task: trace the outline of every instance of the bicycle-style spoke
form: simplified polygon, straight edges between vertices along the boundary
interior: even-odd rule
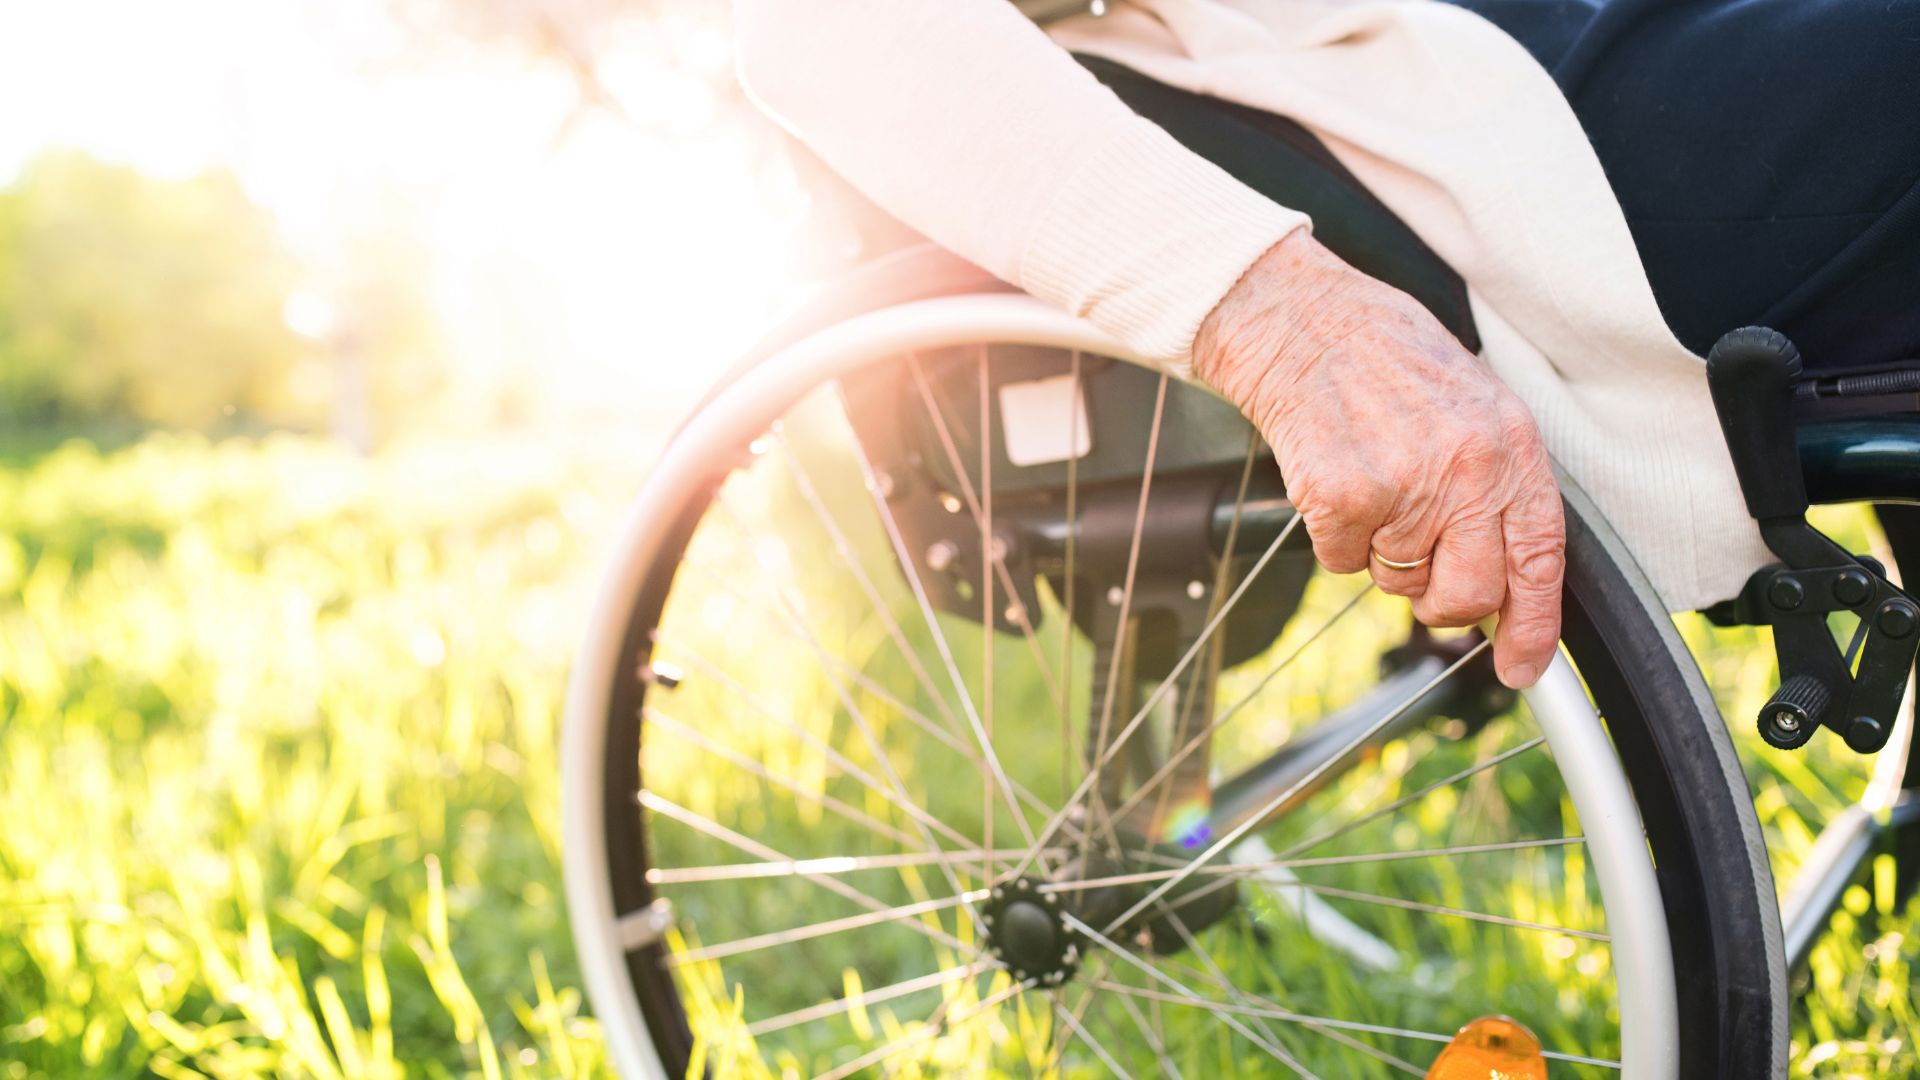
[[[936,741],[959,754],[984,774],[988,767],[966,733],[957,735],[905,701],[867,674],[843,659],[829,654],[822,658],[836,672],[892,708]],[[751,609],[765,613],[775,626],[798,643],[805,644],[805,635],[786,610],[770,610],[759,604],[711,567],[690,560],[683,565],[708,579],[717,587]],[[1044,816],[1050,816],[1054,809],[1024,784],[1012,779],[1013,792],[1028,808]]]
[[[1547,1059],[1620,1071],[1624,1068],[1622,1062],[1617,1060],[1542,1049],[1541,1056]]]
[[[1117,994],[1114,999],[1126,1013],[1143,1040],[1153,1052],[1161,1075],[1176,1080],[1183,1080],[1183,1075],[1167,1052],[1163,1033],[1141,1013],[1139,1007],[1131,997]]]
[[[920,686],[951,726],[955,734],[965,737],[965,730],[907,637],[899,622],[816,488],[808,471],[786,439],[784,424],[776,424],[773,429],[775,441],[799,492],[823,531],[827,534],[839,560],[852,576]]]
[[[908,366],[947,462],[959,485],[961,498],[981,536],[983,567],[990,566],[1001,590],[1007,595],[1009,620],[1020,629],[1050,700],[1060,700],[1061,683],[1039,642],[1029,614],[1018,600],[1019,591],[1005,562],[1004,553],[998,553],[992,530],[991,450],[993,443],[987,395],[986,353],[982,347],[979,374],[980,399],[979,436],[981,491],[977,492],[960,457],[959,449],[948,424],[944,406],[927,380],[917,355],[908,357]],[[990,602],[986,606],[986,625],[991,625],[994,609]],[[1063,705],[1057,719],[1064,725],[1069,724],[1068,715]],[[985,582],[982,589],[990,598],[992,582]]]
[[[653,792],[643,790],[635,797],[643,808],[669,818],[764,861],[775,862],[793,862],[797,860]],[[876,913],[894,910],[882,901],[827,874],[807,872],[796,875]],[[964,952],[975,952],[972,947],[945,932],[916,923],[907,923],[934,939]],[[954,894],[954,900],[964,906],[969,906],[975,893],[961,891]]]
[[[1203,999],[1129,985],[1110,979],[1095,979],[1093,985],[1108,992],[1179,1005],[1263,1018],[1435,1043],[1452,1042],[1452,1034],[1303,1014],[1273,1006],[1263,1006]],[[1548,1059],[1617,1070],[1622,1069],[1622,1063],[1617,1060],[1542,1049],[1541,1054]]]
[[[791,589],[783,582],[770,587],[793,626],[813,653],[818,667],[829,683],[851,722],[859,732],[871,755],[901,803],[909,805],[912,801],[889,753],[844,682],[833,670],[835,658],[805,621]],[[955,894],[964,894],[966,890],[952,861],[943,859],[937,865]],[[922,833],[927,849],[937,854],[943,850],[925,822],[916,816],[914,820]],[[716,506],[731,517],[738,529],[739,520],[728,507],[723,498],[716,501]],[[991,877],[992,861],[987,860],[987,872]],[[986,781],[990,791],[992,777],[989,771]]]
[[[1085,1042],[1111,1071],[1115,1075],[1126,1080],[1130,1080],[1132,1074],[1124,1069],[1107,1049],[1087,1029],[1080,1018],[1075,1016],[1063,1003],[1060,993],[1056,990],[1052,992],[1051,997],[1056,1014],[1069,1028],[1073,1035]]]
[[[1409,1075],[1425,1076],[1427,1070],[1345,1033],[1349,1031],[1425,1041],[1450,1042],[1451,1035],[1344,1020],[1331,1017],[1315,1016],[1288,1009],[1237,987],[1227,978],[1219,966],[1175,916],[1171,920],[1195,954],[1206,962],[1211,973],[1194,972],[1229,995],[1226,1002],[1210,999],[1201,1005],[1190,999],[1096,978],[1095,985],[1124,998],[1141,997],[1153,1003],[1165,1002],[1189,1007],[1225,1009],[1261,1021],[1273,1020],[1301,1026]],[[1619,1066],[1603,1059],[1551,1053],[1546,1056],[1592,1064]]]
[[[1080,783],[1040,831],[1036,846],[1046,845],[1064,824],[1074,808],[1098,785],[1102,769],[1114,759],[1130,737],[1148,718],[1168,687],[1174,684],[1187,665],[1226,620],[1262,570],[1278,552],[1300,521],[1300,515],[1295,513],[1211,620],[1206,625],[1193,644],[1171,670],[1167,678],[1130,721],[1096,757]],[[1014,873],[1024,872],[1025,864]]]
[[[762,764],[715,740],[709,738],[690,725],[684,724],[657,709],[643,709],[643,717],[647,723],[672,730],[676,736],[764,781],[789,792],[797,798],[817,804],[854,823],[910,849],[919,850],[919,841],[908,834],[835,797],[813,790],[809,786],[789,777],[775,773]]]
[[[953,999],[949,998],[920,1028],[816,1077],[815,1080],[842,1080],[914,1047],[921,1042],[936,1038],[949,1026],[963,1021],[997,1006],[1017,994],[1035,986],[1031,979],[1007,987],[986,997],[957,1015],[948,1015]]]
[[[1206,623],[1198,636],[1124,727],[1114,737],[1103,758],[1103,763],[1117,756],[1128,740],[1151,715],[1153,710],[1178,683],[1180,677],[1195,659],[1211,642],[1238,602],[1265,568],[1278,553],[1302,520],[1300,514],[1295,511],[1237,588]]]
[[[1230,848],[1249,832],[1263,823],[1267,816],[1317,780],[1347,754],[1365,744],[1366,740],[1395,720],[1420,699],[1490,647],[1490,639],[1483,639],[1395,708],[1352,738],[1338,751],[1328,757],[1268,802],[1264,808],[1231,830],[1200,854],[1178,874],[1159,885],[1108,924],[1109,929],[1123,924],[1170,891],[1186,878]]]
[[[1051,1051],[1044,1068],[1040,1071],[1042,1075],[1050,1075],[1063,1059],[1072,1040],[1061,1036],[1060,1029],[1056,1028],[1050,1032]],[[1083,982],[1078,988],[1080,996],[1071,1009],[1075,1021],[1083,1021],[1092,1006],[1098,998],[1089,984]],[[1089,971],[1097,963],[1102,974],[1106,971],[1104,957],[1088,957]],[[1057,1000],[1064,1000],[1065,992],[1057,988],[1051,992]]]
[[[1611,941],[1607,934],[1435,904],[1392,897],[1295,880],[1265,882],[1268,888],[1298,888],[1325,896],[1441,916],[1602,942]]]
[[[1282,858],[1314,848],[1414,803],[1435,791],[1448,787],[1493,768],[1512,758],[1544,744],[1544,736],[1537,736],[1503,752],[1428,784],[1361,817],[1291,845],[1278,854]]]
[[[964,848],[977,846],[965,836],[917,804],[903,797],[800,723],[782,714],[701,654],[681,645],[674,645],[674,653],[733,691],[757,712],[794,735],[847,775],[901,811],[918,824],[941,834]]]
[[[649,870],[647,880],[652,884],[680,884],[817,875],[838,875],[870,870],[934,865],[944,859],[958,864],[984,863],[994,859],[1006,859],[1019,854],[1018,850],[946,853],[917,852],[891,855],[831,856],[781,861],[764,861]]]
[[[1360,603],[1375,588],[1370,580],[1287,655],[1267,670],[1256,684],[1169,757],[1148,780],[1139,785],[1121,804],[1114,815],[1122,818],[1150,793],[1154,792],[1179,765],[1197,751],[1298,658]]]
[[[843,658],[828,655],[825,659],[841,675],[851,680],[895,709],[937,741],[978,764],[981,759],[963,727],[956,727],[958,720],[942,725],[905,701]],[[771,609],[749,595],[725,574],[697,560],[687,559],[682,565],[753,612],[761,615],[784,635],[798,643],[805,643],[808,631],[786,607]],[[804,609],[810,605],[806,597],[797,597],[797,607]]]
[[[1200,960],[1205,969],[1207,981],[1220,988],[1237,1002],[1244,1004],[1254,1001],[1253,995],[1239,988],[1175,911],[1162,901],[1158,908],[1161,915],[1181,939],[1188,952]],[[1425,1071],[1386,1052],[1334,1029],[1308,1023],[1303,1025],[1314,1033],[1405,1072],[1424,1077]],[[1260,1027],[1271,1039],[1281,1041],[1263,1022]]]
[[[863,1008],[934,989],[955,981],[970,979],[992,966],[988,960],[976,960],[968,964],[960,965],[882,987],[861,990],[857,995],[850,995],[759,1021],[747,1026],[746,1034],[757,1037],[799,1025],[832,1018],[857,1008]]]
[[[1070,356],[1069,393],[1067,401],[1068,457],[1064,512],[1065,532],[1063,595],[1060,599],[1061,639],[1060,683],[1057,710],[1062,719],[1061,734],[1060,789],[1065,792],[1071,785],[1071,769],[1078,756],[1074,736],[1076,724],[1072,722],[1071,689],[1074,630],[1074,595],[1076,584],[1079,521],[1078,492],[1082,407],[1082,353],[1074,349]]]
[[[1441,1043],[1450,1042],[1452,1035],[1299,1013],[1276,1006],[1217,1000],[1133,986],[1110,979],[1095,980],[1095,987],[1112,993],[1177,1005],[1303,1025]]]
[[[820,666],[850,719],[861,735],[871,755],[884,772],[889,785],[904,805],[912,802],[903,779],[895,768],[891,757],[854,698],[847,690],[845,684],[830,672],[824,658],[829,655],[818,639],[809,635],[808,642],[821,662]],[[937,864],[955,894],[965,895],[966,890],[951,859],[941,858]],[[913,819],[921,832],[928,850],[936,854],[943,854],[943,850],[928,824],[917,815]],[[784,591],[779,594],[790,612],[794,610],[791,599]],[[990,873],[991,860],[987,864]]]
[[[652,792],[642,790],[635,799],[643,808],[669,818],[751,855],[772,861],[792,861],[777,851]],[[827,889],[876,915],[886,915],[885,922],[898,922],[956,950],[971,952],[972,948],[941,928],[929,927],[917,921],[903,921],[892,914],[899,910],[843,882],[825,874],[803,873],[798,877]],[[962,892],[950,898],[955,904],[969,905],[976,894]]]
[[[1584,842],[1584,837],[1573,837],[1474,845],[1463,845],[1452,848],[1416,849],[1400,852],[1373,853],[1317,859],[1270,859],[1236,863],[1230,867],[1208,868],[1218,871],[1218,880],[1184,895],[1182,903],[1195,903],[1214,892],[1250,878],[1259,878],[1262,884],[1271,887],[1288,887],[1298,881],[1290,872],[1293,868],[1307,866],[1350,865],[1469,854],[1518,851],[1561,847]]]
[[[1208,607],[1204,621],[1210,622],[1217,614],[1229,587],[1246,501],[1259,451],[1264,444],[1257,431],[1249,428],[1246,451],[1221,554],[1215,561],[1214,578],[1208,593]],[[1218,679],[1221,639],[1216,638],[1207,661],[1194,667],[1188,680],[1187,689],[1179,698],[1179,712],[1171,726],[1170,738],[1187,731],[1198,701],[1211,698],[1205,691]],[[1163,765],[1157,776],[1170,775],[1173,768],[1201,746],[1207,745],[1207,738],[1215,728],[1211,722],[1203,732],[1189,740],[1187,749],[1172,766]],[[1174,790],[1170,786],[1162,789],[1148,820],[1157,822],[1162,820]],[[1144,784],[1125,800],[1114,816],[1124,820],[1129,809],[1141,800]]]
[[[1362,864],[1559,847],[1584,842],[1584,836],[1566,837],[1365,853],[1313,858],[1278,858],[1252,862],[1205,866],[1193,872],[1200,875],[1236,881],[1271,870],[1318,866]],[[1164,881],[1187,872],[1183,863],[1180,867],[1043,883],[1037,888],[1044,893],[1064,893]]]
[[[959,736],[902,700],[871,677],[841,658],[830,654],[821,654],[820,661],[902,715],[931,738],[960,755],[985,776],[988,767],[970,740],[964,734]],[[683,566],[701,575],[715,586],[751,609],[765,613],[774,625],[798,644],[807,644],[807,636],[787,609],[770,610],[748,596],[715,569],[689,559]],[[1053,808],[1019,781],[1011,781],[1016,797],[1030,809],[1044,816],[1051,816]],[[665,639],[656,642],[678,650],[679,646]]]
[[[1161,435],[1169,380],[1163,372],[1158,381],[1136,511],[1132,527],[1115,630],[1116,639],[1104,686],[1091,762],[1081,785],[1056,814],[1056,819],[1066,815],[1082,796],[1092,793],[1090,822],[1106,832],[1110,846],[1119,846],[1100,791],[1101,774],[1111,758],[1107,751],[1116,695],[1129,640],[1132,635],[1132,604],[1146,517]],[[1093,828],[1089,828],[1082,838],[1080,856],[1085,859]],[[1054,826],[1050,821],[1041,836],[1046,837]]]
[[[1204,1007],[1209,1001],[1154,965],[1143,960],[1086,923],[1071,915],[1067,915],[1064,920],[1068,926],[1153,979],[1166,985],[1186,999]],[[1227,1012],[1215,1013],[1223,1023],[1255,1044],[1300,1076],[1312,1078],[1312,1074],[1287,1051],[1255,1032]]]
[[[1309,858],[1278,858],[1269,861],[1237,864],[1231,869],[1246,873],[1256,873],[1263,869],[1363,864],[1429,858],[1454,857],[1464,855],[1544,849],[1584,843],[1585,836],[1572,836],[1449,846]]]
[[[873,910],[864,913],[692,948],[675,954],[668,960],[671,967],[747,954],[796,942],[813,939],[884,924],[909,920],[960,906],[964,899],[977,901],[987,896],[987,890],[981,889],[966,895],[938,898]]]
[[[855,440],[853,450],[859,463],[864,483],[876,508],[897,560],[909,584],[950,679],[958,695],[970,727],[985,760],[991,780],[995,782],[1026,842],[1036,850],[1040,845],[1020,808],[1005,770],[985,729],[978,711],[959,670],[950,645],[941,629],[913,556],[887,502],[886,494],[864,449]]]
[[[981,618],[982,720],[987,746],[993,746],[996,690],[994,675],[994,633],[996,614],[994,599],[995,567],[1005,576],[1004,563],[997,553],[997,539],[993,532],[991,462],[992,433],[988,395],[987,348],[982,344],[978,349],[978,362],[981,483],[986,492],[984,508],[977,522],[980,532],[982,613]],[[982,817],[985,849],[991,850],[995,843],[995,798],[994,777],[990,773],[983,778]],[[1022,612],[1021,623],[1037,658],[1044,668],[1044,659]],[[988,859],[985,874],[990,881],[994,875],[994,861]],[[1010,604],[1014,603],[1015,594],[1009,581],[1007,596]],[[918,374],[917,358],[909,357],[914,373]],[[964,468],[956,471],[964,479]]]

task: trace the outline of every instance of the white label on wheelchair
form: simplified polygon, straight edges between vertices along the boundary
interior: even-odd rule
[[[1082,457],[1092,448],[1083,392],[1070,374],[1001,385],[998,392],[1007,459],[1015,466],[1041,465]]]

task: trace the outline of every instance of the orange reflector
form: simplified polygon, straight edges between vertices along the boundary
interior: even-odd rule
[[[1526,1027],[1510,1017],[1495,1015],[1478,1018],[1462,1027],[1436,1059],[1426,1075],[1427,1080],[1546,1080],[1547,1070],[1538,1040]]]

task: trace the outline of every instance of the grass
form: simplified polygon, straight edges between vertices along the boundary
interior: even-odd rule
[[[634,471],[581,467],[519,446],[422,448],[363,462],[316,441],[153,438],[104,454],[81,443],[0,467],[0,1077],[595,1076],[609,1072],[599,1030],[581,998],[559,879],[557,736],[567,662]],[[1912,975],[1920,905],[1895,909],[1888,863],[1848,892],[1794,1012],[1795,1076],[1920,1077]],[[1748,760],[1758,808],[1781,867],[1797,865],[1822,820],[1859,791],[1866,769],[1833,739],[1793,756],[1760,749],[1746,718],[1771,684],[1771,662],[1752,631],[1714,631],[1685,620]],[[1430,996],[1451,1007],[1476,993],[1491,1007],[1538,1002],[1543,1037],[1576,1041],[1609,1022],[1584,1006],[1609,980],[1588,951],[1457,930],[1453,941],[1420,940],[1421,927],[1382,916],[1368,927],[1415,951],[1470,953],[1487,984]],[[785,971],[702,967],[693,972],[695,1015],[720,1019],[747,1001],[765,1010],[915,973],[903,945],[842,965],[828,949]],[[692,644],[778,688],[777,708],[817,718],[820,735],[872,765],[823,680],[805,675],[767,622],[730,618],[711,590],[696,614],[729,628]],[[858,842],[827,823],[770,819],[751,796],[664,743],[647,764],[667,794],[795,853]],[[1567,852],[1536,859],[1530,881],[1492,884],[1473,874],[1398,863],[1358,882],[1504,906],[1544,895],[1542,915],[1578,920],[1590,873]],[[1046,1067],[1051,1014],[1012,1004],[931,1047],[920,1066],[933,1074],[992,1056],[1015,1076]],[[1363,1010],[1373,991],[1309,934],[1218,950],[1248,980],[1283,954],[1290,987]],[[1331,791],[1324,798],[1379,798],[1420,785],[1454,755],[1483,755],[1525,737],[1517,722],[1500,721],[1464,739],[1425,734],[1387,748],[1366,792]],[[907,677],[873,625],[829,594],[821,625],[835,652],[888,686]],[[688,888],[682,929],[697,943],[770,918],[744,908],[743,889]],[[1477,800],[1519,802],[1526,791],[1472,791],[1428,802],[1382,837],[1400,844],[1454,832]],[[1300,712],[1348,682],[1324,664],[1262,692]],[[756,728],[691,679],[674,707],[727,719],[709,733],[747,739]],[[760,737],[770,765],[834,791],[822,756]],[[1057,746],[1034,743],[1015,755],[1037,795],[1058,798]],[[1231,1041],[1194,1035],[1180,1047],[1191,1076],[1231,1068]],[[904,1033],[919,1013],[911,1000],[862,1010],[848,1022]],[[1003,691],[1001,723],[1050,707],[1030,684]],[[742,1044],[718,1037],[702,1047],[718,1076],[743,1071]],[[774,1062],[811,1068],[827,1050],[794,1039]],[[901,720],[865,697],[887,745],[906,746]],[[718,861],[712,848],[661,833],[684,864]],[[943,791],[937,760],[905,757],[924,791]],[[979,800],[956,797],[941,811],[964,829]],[[1504,784],[1552,784],[1551,768],[1516,772]],[[1285,732],[1252,726],[1239,754]],[[1013,639],[995,652],[1003,671],[1023,662]],[[760,905],[805,902],[772,889],[752,893]],[[881,885],[909,896],[913,878],[891,873]],[[971,672],[983,658],[962,644],[959,663]],[[1285,911],[1262,919],[1285,935]],[[1513,832],[1563,821],[1506,823]]]
[[[488,473],[502,461],[459,452],[363,464],[321,444],[154,439],[104,458],[77,443],[0,478],[0,985],[0,1075],[69,1077],[294,1075],[592,1075],[604,1066],[597,1031],[581,1007],[558,879],[555,742],[581,539],[600,524],[598,503],[568,476]]]

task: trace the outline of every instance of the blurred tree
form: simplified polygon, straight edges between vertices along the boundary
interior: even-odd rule
[[[281,319],[281,309],[297,268],[278,240],[272,219],[249,201],[232,176],[213,172],[185,181],[163,181],[77,153],[44,156],[27,168],[13,188],[0,194],[0,423],[45,425],[111,419],[156,426],[208,428],[239,412],[294,421],[284,383],[302,348]]]
[[[333,428],[360,448],[430,416],[446,384],[445,355],[426,290],[432,270],[426,248],[390,214],[342,242],[341,264],[324,273],[331,326],[296,333],[291,295],[313,289],[316,274],[287,251],[268,212],[251,202],[232,175],[215,170],[187,180],[161,180],[75,152],[38,158],[0,198],[0,429],[155,427],[207,430],[262,427]]]

